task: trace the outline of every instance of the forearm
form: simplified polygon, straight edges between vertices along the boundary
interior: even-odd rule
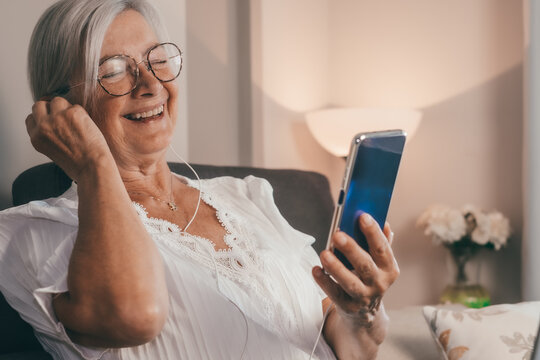
[[[131,203],[116,166],[112,158],[99,161],[97,165],[87,167],[84,174],[78,178],[79,210],[79,232],[72,252],[68,273],[68,294],[57,302],[63,302],[62,306],[56,306],[57,314],[67,328],[82,334],[107,335],[123,328],[124,334],[116,334],[120,337],[130,338],[130,332],[124,329],[132,329],[134,333],[144,333],[148,329],[137,329],[141,323],[152,322],[147,318],[157,316],[163,318],[163,313],[167,313],[168,299],[162,262],[156,247],[144,227]]]
[[[344,360],[355,359],[361,360],[368,359],[376,359],[378,348],[386,336],[389,321],[382,303],[371,321],[366,317],[362,318],[358,317],[354,318],[341,313],[334,306],[330,311],[324,327],[323,332],[326,341],[332,348],[338,359]]]

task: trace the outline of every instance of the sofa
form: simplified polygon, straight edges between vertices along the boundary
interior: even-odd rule
[[[328,181],[323,175],[314,172],[288,169],[267,169],[251,167],[227,166],[192,165],[202,179],[220,176],[244,177],[250,175],[266,178],[273,187],[276,204],[286,219],[297,229],[313,236],[316,240],[313,246],[318,253],[324,249],[333,210],[333,202]],[[429,360],[438,358],[439,352],[422,315],[420,306],[388,311],[391,318],[389,333],[379,352],[379,359],[398,360],[402,359]],[[0,360],[7,359],[50,359],[51,357],[42,350],[31,329],[6,302],[0,294]],[[70,186],[71,181],[59,167],[52,163],[46,163],[28,169],[18,176],[12,185],[13,206],[21,205],[33,200],[43,199],[60,195]],[[168,163],[173,171],[188,177],[194,176],[184,163]]]

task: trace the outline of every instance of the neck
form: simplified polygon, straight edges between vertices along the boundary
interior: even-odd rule
[[[170,194],[171,190],[171,173],[164,156],[156,162],[150,162],[119,166],[119,171],[128,193],[133,192],[137,192],[157,196],[165,194]]]

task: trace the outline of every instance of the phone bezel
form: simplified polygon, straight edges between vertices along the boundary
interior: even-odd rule
[[[326,246],[327,250],[333,251],[332,241],[332,237],[335,232],[339,230],[338,224],[340,224],[344,208],[346,195],[350,185],[351,179],[353,173],[352,168],[355,163],[359,148],[362,142],[369,138],[393,136],[407,136],[406,132],[400,129],[395,129],[391,130],[387,130],[371,132],[364,132],[356,134],[353,138],[350,146],[349,153],[347,157],[345,170],[333,215]]]

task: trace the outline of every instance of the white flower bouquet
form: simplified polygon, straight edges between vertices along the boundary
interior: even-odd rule
[[[465,246],[475,248],[485,247],[497,250],[506,245],[511,232],[509,221],[504,215],[497,211],[489,212],[485,212],[472,205],[467,205],[460,209],[456,209],[441,205],[433,205],[424,211],[418,219],[416,225],[424,229],[424,234],[432,238],[434,244],[442,244],[450,248],[461,247]]]
[[[417,220],[417,226],[424,228],[424,234],[431,237],[434,243],[444,245],[449,251],[454,264],[454,283],[447,286],[444,290],[439,299],[441,303],[460,303],[470,307],[480,307],[489,305],[491,301],[489,294],[483,286],[477,283],[469,281],[469,277],[466,271],[466,264],[482,247],[497,250],[506,245],[511,232],[509,220],[498,211],[485,212],[471,205],[467,205],[460,209],[456,209],[441,205],[434,205],[425,210]]]

